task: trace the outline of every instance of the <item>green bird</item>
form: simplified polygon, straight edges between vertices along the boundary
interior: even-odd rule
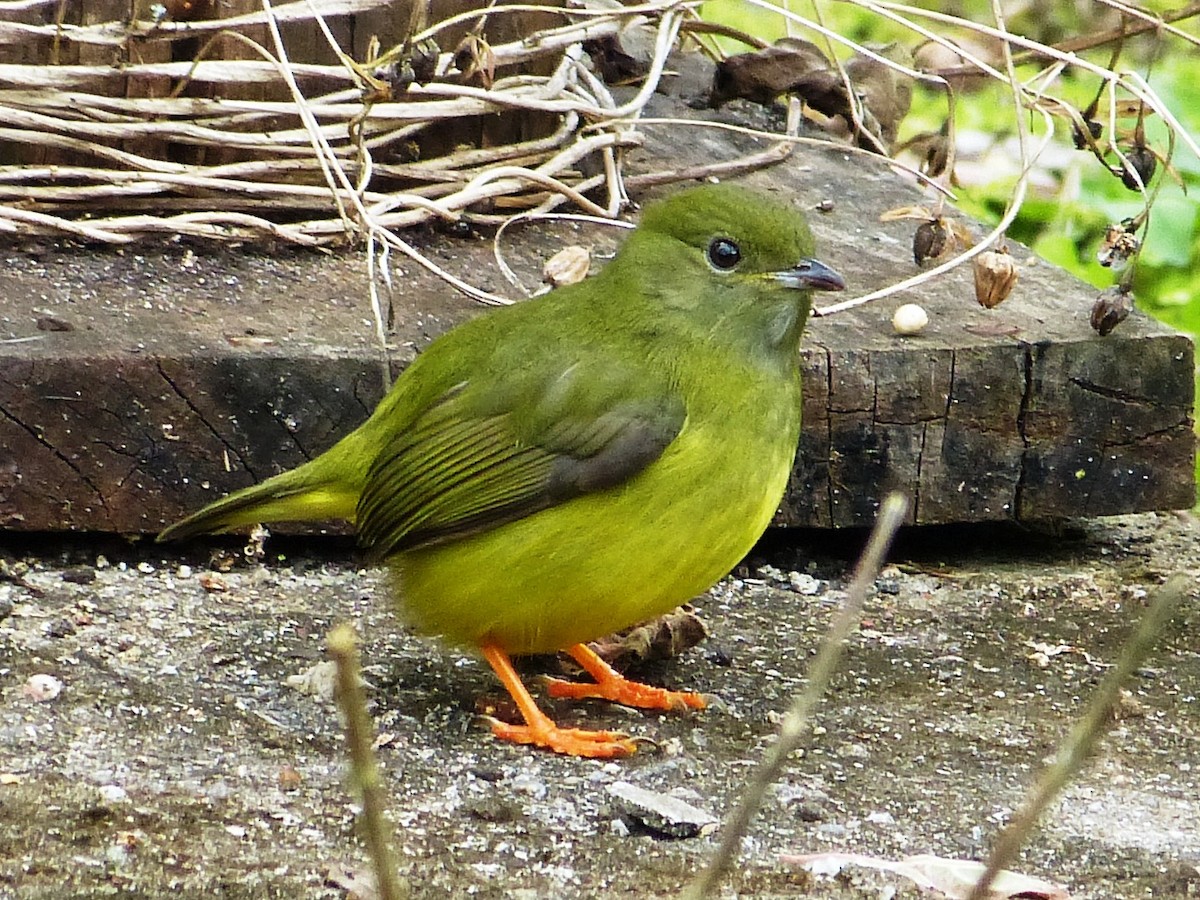
[[[366,422],[312,461],[213,503],[160,533],[160,542],[266,521],[350,520],[369,558],[387,563],[403,615],[416,629],[480,651],[517,703],[524,725],[489,720],[497,737],[575,755],[616,758],[633,752],[637,744],[622,733],[561,728],[539,709],[512,666],[510,656],[566,651],[595,683],[549,682],[552,697],[597,697],[644,708],[703,707],[702,696],[629,682],[584,644],[672,609],[706,590],[743,558],[768,525],[785,489],[799,438],[801,401],[799,344],[814,290],[842,290],[842,276],[813,257],[813,240],[804,215],[791,204],[732,185],[703,185],[647,206],[640,223],[599,275],[525,302],[487,312],[438,338],[406,369]]]

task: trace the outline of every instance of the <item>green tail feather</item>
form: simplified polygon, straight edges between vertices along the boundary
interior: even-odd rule
[[[205,507],[162,531],[157,538],[157,542],[185,539],[203,534],[227,531],[238,527],[264,522],[293,521],[319,521],[339,518],[353,521],[361,488],[347,480],[347,472],[338,470],[324,455],[298,468],[273,477],[261,483],[233,493]]]

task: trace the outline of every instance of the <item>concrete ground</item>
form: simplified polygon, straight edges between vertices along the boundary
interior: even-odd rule
[[[774,531],[736,573],[696,602],[711,636],[681,657],[640,671],[647,681],[711,692],[721,701],[699,715],[646,714],[596,703],[546,703],[563,721],[626,730],[658,745],[620,763],[577,760],[497,743],[479,723],[476,712],[502,700],[497,682],[482,663],[407,633],[392,612],[377,572],[357,568],[345,542],[271,541],[265,562],[240,560],[236,542],[178,549],[107,539],[4,539],[0,573],[0,898],[147,897],[345,897],[365,864],[334,705],[293,685],[323,659],[323,635],[338,620],[358,627],[401,870],[416,897],[640,897],[673,895],[708,858],[719,832],[672,838],[609,788],[618,781],[684,800],[718,820],[726,814],[776,729],[838,600],[861,535]],[[1200,529],[1190,515],[1150,514],[1085,522],[1051,531],[981,526],[908,530],[892,554],[811,737],[755,821],[723,896],[914,897],[918,889],[895,877],[859,870],[820,879],[781,861],[779,855],[842,850],[893,858],[920,853],[980,859],[1111,663],[1154,587],[1173,571],[1200,572]],[[1200,662],[1194,592],[1129,690],[1100,754],[1053,808],[1015,868],[1067,886],[1072,898],[1200,897]],[[554,671],[558,663],[540,659],[529,671]]]

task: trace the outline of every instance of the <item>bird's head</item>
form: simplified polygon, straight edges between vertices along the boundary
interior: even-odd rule
[[[637,272],[644,291],[654,295],[663,306],[682,310],[701,327],[757,331],[774,344],[797,336],[808,315],[812,291],[842,291],[845,282],[836,271],[813,257],[814,241],[803,211],[783,200],[733,184],[707,184],[681,191],[647,206],[638,227],[618,256],[617,268]]]
[[[719,281],[725,280],[733,284],[755,284],[766,290],[775,287],[806,290],[843,290],[844,282],[839,274],[813,257],[814,241],[805,216],[799,209],[775,197],[730,184],[707,184],[682,191],[647,207],[638,230],[675,241],[685,253],[692,269],[702,265]]]
[[[813,290],[840,290],[846,286],[839,274],[815,258],[812,233],[802,211],[785,200],[735,185],[700,185],[648,205],[640,223],[611,264],[614,290],[651,299],[656,309],[679,323],[679,328],[741,342],[773,354],[782,350],[794,354],[809,311]],[[638,288],[624,292],[621,282]]]

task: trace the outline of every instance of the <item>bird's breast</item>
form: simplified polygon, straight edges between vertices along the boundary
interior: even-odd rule
[[[696,390],[686,395],[687,419],[679,435],[655,462],[623,484],[576,498],[463,540],[400,554],[395,561],[403,609],[418,628],[466,645],[495,644],[513,654],[549,652],[580,642],[596,639],[667,611],[708,589],[748,552],[769,523],[782,496],[792,466],[799,429],[799,396],[786,384],[757,385],[744,378],[733,390]]]

